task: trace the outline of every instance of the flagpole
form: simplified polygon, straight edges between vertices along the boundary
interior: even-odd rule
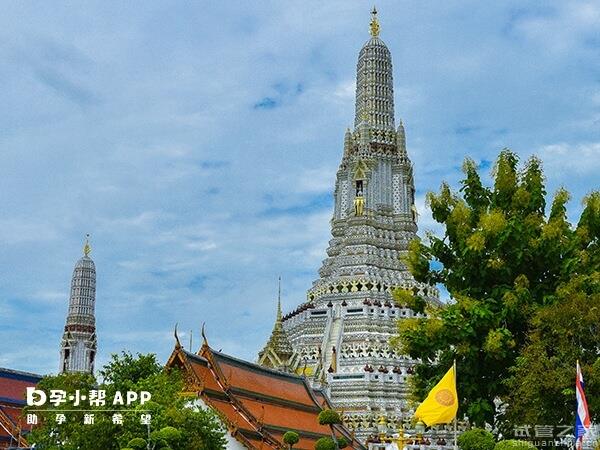
[[[454,418],[454,450],[458,450],[457,441],[457,413]],[[456,369],[456,359],[454,359],[453,367],[455,383],[456,383],[457,378]]]
[[[577,393],[576,396],[576,402],[575,415],[576,421],[574,435],[574,441],[575,439],[574,445],[576,450],[580,450],[578,432],[577,422],[578,412],[578,408]],[[577,392],[577,384],[579,380],[579,361],[577,358],[576,363],[576,384],[575,389]]]

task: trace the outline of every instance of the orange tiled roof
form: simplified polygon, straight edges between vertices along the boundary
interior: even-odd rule
[[[302,450],[312,450],[316,441],[321,437],[330,435],[329,427],[319,425],[317,417],[321,409],[330,407],[327,399],[322,392],[313,390],[303,377],[276,371],[214,351],[205,343],[197,354],[186,351],[177,343],[167,363],[167,367],[178,367],[183,370],[186,383],[186,390],[197,395],[217,413],[227,426],[230,433],[247,448],[265,450],[287,448],[283,441],[283,434],[290,429],[300,434],[300,442],[293,447]],[[336,435],[345,437],[353,443],[349,447],[364,450],[363,446],[353,439],[349,431],[343,426],[336,426]]]

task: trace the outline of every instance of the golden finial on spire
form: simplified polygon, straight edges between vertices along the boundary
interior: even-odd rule
[[[88,257],[91,252],[91,246],[89,242],[90,235],[88,234],[86,234],[86,239],[85,244],[83,249],[84,255],[84,256]]]
[[[374,6],[372,11],[371,13],[370,32],[371,36],[376,37],[378,37],[380,32],[380,27],[375,6]]]

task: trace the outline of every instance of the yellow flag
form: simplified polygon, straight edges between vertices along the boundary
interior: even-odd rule
[[[455,367],[453,366],[430,392],[427,397],[419,406],[415,412],[415,416],[422,421],[428,426],[450,423],[455,418],[458,408],[458,401],[456,387]]]

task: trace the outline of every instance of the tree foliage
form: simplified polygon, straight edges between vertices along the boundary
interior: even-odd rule
[[[298,443],[300,438],[298,433],[293,431],[287,431],[283,436],[283,442],[288,445],[290,449],[297,443]]]
[[[478,428],[475,428],[468,430],[459,435],[457,442],[461,450],[493,450],[496,444],[492,433],[484,429]]]
[[[350,443],[345,437],[341,436],[337,438],[338,449],[343,449],[349,446],[350,444]]]
[[[327,409],[320,412],[318,416],[318,420],[319,424],[323,425],[327,425],[340,424],[341,420],[339,413],[336,411],[331,409]]]
[[[509,150],[502,150],[493,169],[493,186],[484,186],[474,161],[467,159],[463,165],[464,177],[458,194],[443,182],[439,193],[427,194],[434,219],[445,227],[444,237],[429,233],[425,242],[412,241],[406,261],[416,281],[444,285],[454,301],[442,307],[430,306],[422,299],[410,292],[400,291],[395,294],[397,302],[409,305],[418,312],[426,312],[429,317],[403,320],[399,322],[399,335],[393,342],[401,351],[421,360],[413,380],[416,399],[423,399],[434,384],[438,382],[456,357],[458,370],[457,379],[460,407],[459,414],[466,414],[475,424],[494,423],[496,416],[495,398],[506,399],[514,387],[506,382],[529,339],[533,325],[532,321],[540,309],[561,303],[560,288],[575,275],[592,273],[599,268],[598,241],[600,234],[600,195],[594,192],[586,198],[583,212],[577,226],[573,227],[567,220],[566,207],[569,195],[563,188],[557,192],[546,215],[546,190],[540,161],[532,156],[520,169],[517,156]],[[586,353],[588,366],[595,363],[595,355]],[[569,360],[559,364],[573,372],[573,366]]]
[[[575,392],[574,386],[576,363],[579,359],[585,379],[586,395],[590,411],[600,411],[600,359],[597,354],[600,347],[600,271],[590,275],[578,275],[557,290],[557,301],[538,310],[532,320],[532,328],[529,341],[521,353],[511,371],[512,375],[506,382],[510,392],[506,399],[508,420],[513,423],[570,425],[573,419]]]
[[[319,445],[320,441],[323,446],[331,444],[335,450],[337,450],[340,448],[340,443],[345,444],[343,443],[347,441],[341,441],[337,438],[335,434],[334,425],[342,423],[341,417],[337,411],[330,409],[325,409],[320,412],[318,416],[318,423],[321,425],[328,425],[330,428],[331,438],[322,438],[317,441],[316,445]],[[322,448],[317,450],[327,450]]]
[[[151,413],[150,441],[155,448],[171,448],[175,450],[201,449],[208,450],[224,449],[226,442],[221,423],[212,412],[193,407],[182,395],[183,383],[178,371],[165,371],[157,361],[155,355],[134,355],[124,352],[120,355],[113,355],[111,360],[100,372],[103,381],[99,384],[90,374],[65,374],[44,377],[37,386],[46,392],[56,388],[72,394],[78,388],[83,394],[93,389],[106,390],[106,398],[110,401],[117,391],[149,391],[152,395],[151,401],[128,412],[123,410],[123,425],[114,424],[112,420],[113,410],[107,413],[106,409],[131,410],[131,407],[116,405],[92,407],[95,421],[94,425],[83,425],[84,410],[90,410],[90,403],[83,403],[76,407],[68,406],[76,411],[67,413],[67,422],[59,425],[55,420],[56,410],[50,406],[48,411],[39,414],[42,424],[33,430],[27,439],[39,448],[55,450],[72,450],[84,448],[88,450],[117,450],[123,448],[135,448],[143,442],[146,449],[149,428],[139,422],[142,410]]]
[[[315,444],[315,450],[336,450],[336,445],[333,439],[329,437],[323,437],[319,439],[318,439]]]
[[[128,448],[131,448],[137,450],[142,450],[147,448],[147,444],[146,440],[142,438],[137,437],[132,439],[131,439],[128,444]]]

